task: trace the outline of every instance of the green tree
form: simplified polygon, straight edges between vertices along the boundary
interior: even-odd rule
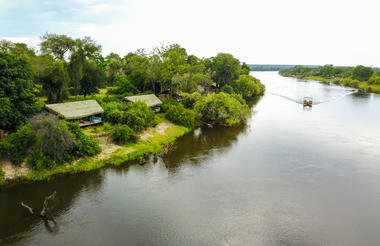
[[[68,74],[64,65],[64,61],[53,61],[48,64],[46,68],[42,73],[40,77],[41,82],[44,90],[47,95],[48,101],[50,103],[55,103],[62,102],[66,94],[67,86],[70,79]]]
[[[241,64],[240,74],[242,74],[249,75],[250,69],[250,68],[244,61],[242,65]]]
[[[203,97],[195,103],[194,108],[195,111],[201,114],[203,119],[211,123],[225,125],[229,126],[238,124],[247,119],[249,112],[249,108],[241,97],[240,95],[230,95],[222,92],[217,94],[215,93],[209,94]]]
[[[371,67],[367,67],[360,65],[358,66],[356,66],[353,71],[353,78],[357,79],[361,81],[366,81],[371,77],[374,72],[374,71]]]
[[[212,68],[214,72],[215,70],[214,78],[213,78],[219,88],[223,87],[225,85],[231,85],[239,76],[240,66],[241,68],[239,60],[235,58],[230,54],[223,53],[219,53],[216,57],[212,59]]]
[[[30,116],[34,114],[37,110],[37,106],[33,92],[33,73],[30,67],[25,60],[16,57],[10,54],[4,52],[0,52],[0,126],[1,129],[10,130],[15,130],[17,127],[26,123]]]
[[[83,66],[87,59],[96,59],[100,54],[101,50],[101,46],[97,44],[89,37],[85,37],[82,39],[75,39],[75,45],[72,47],[69,65],[69,73],[71,81],[71,85],[73,86],[74,90],[74,96],[78,96],[80,89],[80,82],[83,77]]]
[[[42,42],[40,44],[42,54],[47,54],[52,55],[55,59],[60,60],[64,59],[66,54],[74,47],[75,43],[75,41],[71,38],[65,35],[52,34],[47,33],[41,37]]]
[[[252,76],[248,75],[240,75],[238,80],[234,83],[234,91],[239,94],[246,98],[262,94],[264,90],[264,86],[260,83],[260,81]]]
[[[84,95],[84,99],[88,95],[92,93],[97,93],[98,91],[98,87],[103,83],[105,79],[105,75],[103,71],[97,67],[97,64],[92,60],[87,60],[89,61],[85,61],[83,68],[83,76],[81,80],[80,81],[80,95]]]

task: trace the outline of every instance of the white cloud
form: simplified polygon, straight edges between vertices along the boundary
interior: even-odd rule
[[[67,19],[64,23],[60,22],[50,25],[49,32],[64,33],[75,37],[90,36],[103,46],[104,53],[117,52],[122,55],[140,48],[150,49],[154,46],[163,43],[179,43],[191,53],[201,57],[213,56],[220,52],[228,52],[249,63],[323,64],[331,63],[338,65],[355,65],[359,64],[380,66],[380,55],[378,27],[378,17],[377,10],[380,6],[379,1],[365,0],[357,2],[335,0],[287,0],[280,1],[274,0],[238,0],[232,1],[228,0],[195,0],[191,1],[163,0],[157,1],[143,0],[108,2],[92,0],[74,0],[86,6],[82,11],[100,17],[112,17],[110,22],[73,22]]]

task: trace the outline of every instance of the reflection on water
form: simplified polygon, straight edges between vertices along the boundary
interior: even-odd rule
[[[247,125],[242,125],[231,129],[229,131],[225,131],[225,127],[216,126],[212,128],[205,127],[199,128],[184,137],[173,146],[176,151],[171,152],[164,156],[162,160],[169,171],[173,172],[185,162],[188,161],[192,164],[196,165],[200,165],[205,162],[209,158],[211,158],[215,155],[219,155],[227,151],[229,147],[237,141],[239,134],[244,133],[247,129]]]
[[[253,73],[266,84],[267,93],[259,102],[253,102],[252,116],[246,125],[235,128],[199,128],[176,141],[174,150],[163,157],[153,157],[144,167],[131,162],[118,167],[108,167],[89,173],[61,177],[48,182],[23,185],[0,191],[0,245],[195,245],[377,245],[380,240],[380,165],[380,95],[353,93],[350,89],[314,82],[306,82],[280,76],[273,72]],[[37,209],[41,208],[44,197],[53,191],[57,189],[58,197],[53,215],[58,224],[48,223],[30,216],[19,204],[21,200]],[[321,102],[310,110],[306,110],[296,102],[305,95],[310,95]]]

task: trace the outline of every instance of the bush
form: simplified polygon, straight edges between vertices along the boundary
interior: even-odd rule
[[[73,149],[72,153],[76,156],[90,156],[95,155],[101,152],[101,149],[97,141],[96,141],[92,138],[84,134],[82,130],[80,128],[78,123],[66,122],[65,123],[72,134],[74,138],[74,140],[78,143],[77,147]]]
[[[231,126],[232,125],[238,124],[247,119],[249,113],[249,109],[247,105],[244,100],[240,101],[236,98],[241,98],[241,95],[230,95],[222,92],[217,94],[216,93],[208,94],[207,96],[203,96],[200,100],[195,103],[194,110],[202,115],[202,118],[206,121],[218,124]]]
[[[0,156],[3,158],[7,158],[15,165],[19,165],[23,162],[26,157],[28,148],[34,143],[36,139],[31,125],[28,124],[21,127],[18,131],[7,136],[4,140],[0,142]]]
[[[195,102],[201,99],[202,98],[201,94],[195,92],[191,94],[187,93],[183,93],[182,96],[182,101],[183,105],[187,108],[193,109],[194,107]],[[165,102],[164,103],[165,105]]]
[[[128,142],[132,142],[133,143],[137,142],[137,141],[139,137],[129,126],[125,125],[117,125],[113,132],[111,136],[113,140],[114,141],[119,144],[124,144]]]
[[[128,80],[126,75],[117,75],[115,81],[117,87],[109,90],[108,91],[109,94],[115,94],[124,95],[128,94],[128,93],[132,95],[133,94],[139,93],[138,89]]]
[[[27,163],[35,169],[47,168],[51,168],[57,165],[74,160],[75,157],[94,155],[100,152],[99,144],[94,140],[84,134],[77,123],[72,123],[61,121],[55,116],[47,114],[38,114],[31,119],[29,124],[22,127],[15,133],[8,135],[5,140],[0,143],[0,151],[2,157],[8,157],[14,165],[18,165],[24,161],[28,154]]]
[[[197,115],[193,110],[185,108],[183,105],[173,100],[167,100],[162,107],[165,114],[166,118],[175,123],[188,127],[193,127],[195,124],[195,120],[197,116]]]
[[[147,127],[155,126],[158,122],[158,118],[144,102],[128,103],[124,103],[112,102],[104,105],[104,121],[108,122],[112,124],[123,124],[127,125],[135,131],[140,131]]]
[[[234,89],[231,87],[233,86],[227,85],[222,88],[222,92],[224,92],[228,94],[233,94],[234,93]]]
[[[265,87],[261,84],[260,80],[257,79],[252,76],[248,75],[240,75],[238,80],[235,81],[234,86],[234,91],[239,94],[246,98],[249,97],[260,95],[264,92]]]

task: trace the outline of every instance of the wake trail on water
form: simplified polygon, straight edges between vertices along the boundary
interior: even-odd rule
[[[322,100],[318,100],[318,98],[317,97],[313,97],[313,105],[316,105],[332,101],[341,99],[348,95],[358,92],[358,90],[351,90],[349,91],[344,93],[336,96],[334,96],[331,98]],[[303,97],[297,98],[293,98],[282,94],[271,92],[267,92],[270,94],[276,96],[278,96],[287,100],[294,102],[298,104],[303,104]]]

